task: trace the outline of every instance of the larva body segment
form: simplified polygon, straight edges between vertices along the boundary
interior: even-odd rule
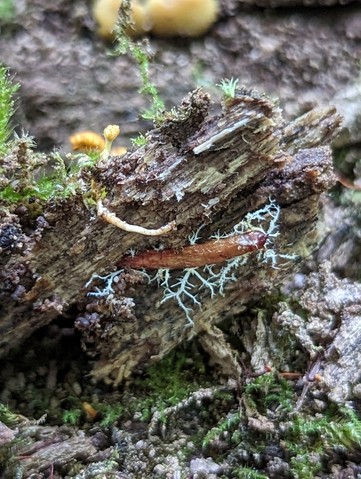
[[[195,268],[207,265],[222,263],[232,258],[246,254],[263,248],[268,238],[266,233],[259,231],[248,231],[241,234],[236,234],[228,237],[208,241],[202,244],[196,244],[185,247],[179,250],[168,249],[161,251],[149,250],[134,256],[123,257],[117,264],[118,267],[128,267],[136,269],[174,269]]]

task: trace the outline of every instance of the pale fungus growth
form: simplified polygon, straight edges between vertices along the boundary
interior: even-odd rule
[[[69,137],[69,141],[71,145],[73,151],[102,151],[105,145],[105,141],[103,137],[97,133],[90,130],[87,130],[79,132],[73,134]]]
[[[107,39],[112,39],[114,36],[114,32],[118,17],[118,13],[122,3],[122,0],[96,0],[93,5],[92,10],[93,15],[98,25],[98,34]],[[133,24],[126,31],[127,34],[132,37],[136,37],[142,35],[148,30],[147,25],[145,8],[143,4],[137,1],[133,0],[131,6],[131,17]]]
[[[174,36],[187,36],[194,37],[202,35],[207,32],[217,18],[219,10],[219,0],[132,0],[131,5],[131,19],[133,23],[130,27],[126,29],[126,34],[132,37],[136,37],[148,32],[154,33],[156,35],[169,37]],[[114,37],[114,33],[122,0],[96,0],[93,5],[93,14],[95,19],[98,24],[98,33],[103,37],[110,39]]]
[[[118,125],[109,125],[104,129],[103,134],[105,141],[105,143],[103,151],[102,151],[100,159],[104,161],[105,160],[107,160],[110,154],[113,141],[117,138],[120,132],[120,129]]]
[[[295,256],[276,252],[272,247],[273,239],[279,235],[278,226],[281,209],[275,201],[271,199],[264,207],[249,213],[227,233],[218,233],[210,238],[214,244],[213,252],[208,242],[198,244],[199,230],[193,233],[189,239],[192,246],[187,246],[180,250],[151,250],[136,254],[132,253],[122,258],[116,265],[120,269],[105,276],[101,276],[95,273],[85,285],[87,289],[94,280],[100,279],[105,285],[101,288],[97,287],[87,295],[99,298],[103,298],[115,292],[112,286],[117,277],[128,268],[140,270],[145,278],[151,283],[157,283],[163,290],[163,296],[161,304],[170,300],[176,301],[179,307],[184,313],[187,320],[187,326],[193,326],[193,306],[201,307],[201,299],[200,292],[207,291],[212,298],[218,294],[225,295],[226,285],[237,280],[239,271],[250,259],[250,253],[255,252],[259,263],[269,264],[273,268],[279,268],[279,260],[296,260]],[[176,223],[172,222],[156,230],[150,230],[134,225],[130,225],[121,220],[103,206],[102,201],[98,199],[97,206],[97,215],[103,220],[126,231],[139,233],[145,235],[159,235],[173,231]],[[224,256],[224,262],[220,263],[219,255],[226,242],[239,235],[249,238],[250,233],[255,234],[253,242],[235,252],[233,257]],[[199,254],[204,244],[210,256],[208,265],[203,261],[196,261]],[[184,260],[184,253],[192,250],[193,254],[183,265],[177,263]],[[218,254],[216,260],[213,254],[218,246]]]
[[[219,6],[218,5],[218,0],[149,0],[147,6],[147,12],[151,26],[151,30],[155,35],[164,36],[189,36],[194,37],[202,35],[208,31],[217,18]]]
[[[101,160],[107,160],[109,156],[122,155],[126,154],[127,148],[123,146],[112,147],[113,141],[120,135],[120,129],[118,125],[108,125],[103,132],[103,136],[91,130],[87,130],[75,133],[68,138],[73,151],[86,152],[96,151],[101,152]]]

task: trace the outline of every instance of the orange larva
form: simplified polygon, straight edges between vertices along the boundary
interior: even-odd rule
[[[127,256],[122,258],[117,264],[118,267],[128,267],[136,269],[146,268],[147,269],[172,269],[195,268],[207,265],[222,263],[228,260],[263,248],[268,238],[267,234],[260,231],[249,231],[244,233],[231,236],[224,238],[208,241],[202,244],[196,244],[185,247],[179,250],[168,249],[163,251],[149,250],[134,256]]]
[[[79,132],[74,134],[69,137],[70,142],[74,151],[89,151],[93,150],[98,151],[102,151],[105,145],[105,141],[102,136],[90,130]]]

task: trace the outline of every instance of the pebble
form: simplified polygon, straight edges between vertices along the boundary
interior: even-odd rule
[[[190,461],[190,471],[192,476],[201,478],[202,477],[207,477],[211,474],[219,475],[223,473],[223,469],[220,465],[216,463],[210,458],[198,458]]]

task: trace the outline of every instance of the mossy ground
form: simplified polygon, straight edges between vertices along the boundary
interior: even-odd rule
[[[238,386],[225,383],[209,365],[207,356],[203,355],[193,343],[186,349],[178,349],[137,377],[127,386],[115,391],[91,380],[88,361],[79,349],[77,335],[63,323],[40,330],[24,347],[25,354],[13,354],[9,360],[1,364],[1,420],[10,427],[22,421],[24,417],[38,419],[46,413],[46,424],[75,426],[85,430],[90,435],[99,430],[106,434],[109,445],[114,444],[114,431],[131,433],[133,445],[141,441],[145,448],[156,448],[156,459],[148,459],[147,474],[152,477],[152,469],[170,455],[174,455],[185,472],[194,457],[209,457],[223,469],[222,478],[240,478],[259,479],[277,477],[303,479],[337,477],[331,474],[333,467],[340,463],[356,461],[361,455],[361,422],[357,414],[349,408],[332,405],[325,400],[314,400],[310,395],[299,411],[295,410],[300,394],[296,380],[287,380],[273,371],[256,378],[250,377]],[[123,457],[130,477],[145,477],[137,474]],[[117,458],[110,469],[114,471],[121,467]],[[21,448],[23,442],[16,440],[14,451]],[[79,477],[69,469],[65,477]],[[59,347],[61,342],[68,347]]]

